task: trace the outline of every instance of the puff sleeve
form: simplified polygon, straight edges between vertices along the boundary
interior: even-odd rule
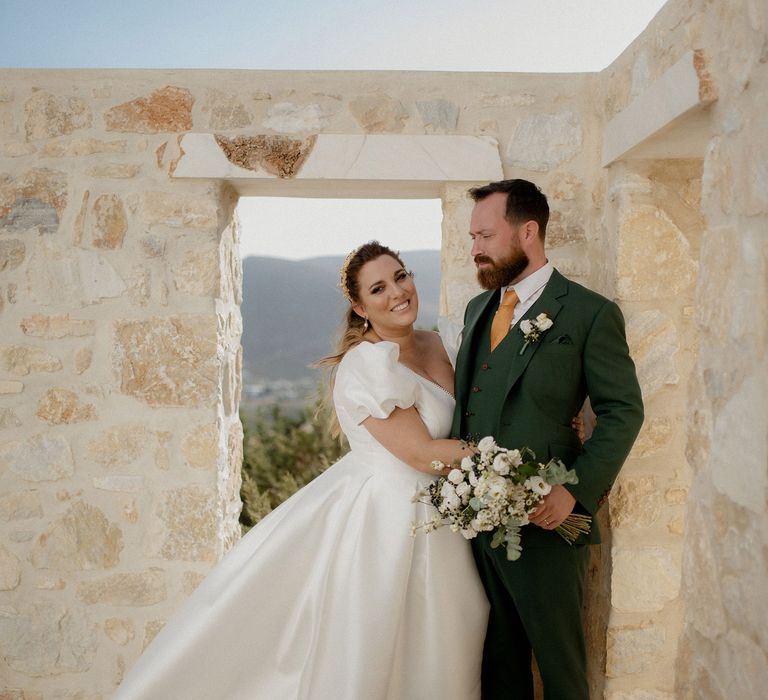
[[[338,368],[333,392],[334,402],[337,412],[344,411],[357,425],[370,416],[381,419],[387,418],[396,407],[404,409],[415,405],[419,385],[408,369],[399,364],[399,346],[395,343],[387,341],[372,343],[364,341],[346,353]]]

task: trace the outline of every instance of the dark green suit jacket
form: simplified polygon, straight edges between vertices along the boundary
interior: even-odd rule
[[[532,319],[544,311],[554,324],[542,335],[539,342],[531,344],[520,354],[524,341],[518,322],[510,331],[513,337],[493,353],[494,363],[504,362],[507,391],[500,411],[489,407],[488,415],[480,415],[484,434],[493,435],[500,445],[511,448],[530,447],[541,462],[556,457],[576,471],[580,483],[566,486],[577,500],[576,511],[594,515],[606,499],[612,485],[634,442],[643,422],[643,405],[634,365],[628,351],[622,314],[616,304],[596,293],[564,277],[555,270],[540,297],[523,317]],[[457,401],[452,430],[453,437],[467,438],[463,418],[474,369],[473,347],[485,314],[492,313],[498,303],[499,290],[481,293],[469,302],[465,314],[462,341],[457,358],[455,388]],[[580,410],[587,395],[598,420],[591,438],[582,446],[571,425],[571,420]],[[556,545],[565,542],[555,533],[530,524],[522,529],[523,545]],[[597,524],[593,523],[592,532],[578,541],[596,543],[600,541]]]

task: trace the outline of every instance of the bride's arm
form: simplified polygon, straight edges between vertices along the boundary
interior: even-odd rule
[[[378,442],[399,459],[419,471],[436,474],[430,465],[433,460],[439,460],[449,465],[474,452],[461,441],[452,439],[433,439],[415,408],[411,407],[406,409],[395,408],[387,419],[380,419],[369,416],[361,423]]]

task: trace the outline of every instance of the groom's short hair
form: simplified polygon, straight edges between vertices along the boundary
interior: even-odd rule
[[[493,182],[483,186],[472,188],[468,191],[470,196],[476,203],[495,193],[502,193],[507,195],[505,218],[510,224],[519,224],[523,222],[532,220],[538,222],[540,239],[544,242],[549,215],[549,208],[547,199],[538,186],[531,182],[523,179],[512,179]]]

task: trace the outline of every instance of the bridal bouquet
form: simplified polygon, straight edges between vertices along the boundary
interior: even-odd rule
[[[516,560],[521,556],[520,527],[529,523],[529,515],[533,513],[554,485],[579,482],[575,470],[568,470],[560,460],[551,460],[546,464],[536,462],[534,453],[528,447],[520,450],[501,448],[490,435],[479,441],[476,453],[463,459],[459,466],[418,492],[414,500],[432,505],[439,511],[429,522],[413,523],[412,532],[422,527],[426,532],[448,525],[467,539],[473,539],[479,532],[494,531],[491,544],[494,548],[505,544],[508,560]],[[581,535],[590,531],[591,516],[572,513],[556,530],[570,545]],[[437,460],[432,463],[433,470],[440,471],[447,467],[443,462]]]

